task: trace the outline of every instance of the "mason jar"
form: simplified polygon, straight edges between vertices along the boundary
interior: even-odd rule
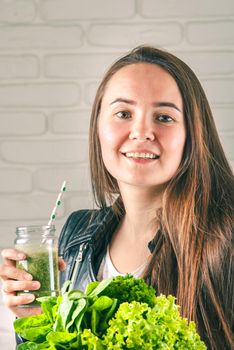
[[[17,292],[18,296],[27,293],[34,294],[36,298],[46,296],[57,296],[59,293],[59,282],[58,259],[58,253],[57,238],[55,234],[55,225],[50,226],[25,226],[16,228],[15,248],[25,253],[26,257],[26,260],[17,261],[16,267],[25,270],[33,276],[33,280],[40,281],[40,289],[33,291],[26,290]],[[38,305],[38,303],[35,299],[32,303],[23,305],[26,307],[30,307],[34,305]]]

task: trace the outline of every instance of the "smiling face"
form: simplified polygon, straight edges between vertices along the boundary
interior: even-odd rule
[[[107,84],[102,101],[98,123],[98,131],[103,161],[108,171],[117,181],[121,190],[126,185],[160,188],[168,182],[175,174],[180,164],[182,157],[186,136],[185,122],[183,112],[183,104],[181,94],[175,81],[170,74],[157,65],[146,63],[138,63],[125,66],[114,74]]]

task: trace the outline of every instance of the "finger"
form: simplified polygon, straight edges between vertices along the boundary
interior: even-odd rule
[[[4,265],[0,265],[0,278],[3,280],[9,279],[20,280],[26,280],[30,281],[33,279],[32,275],[23,270],[17,268],[13,266]]]
[[[3,249],[1,254],[4,259],[17,260],[15,261],[21,260],[26,258],[26,254],[23,252],[19,250],[11,248],[7,248],[9,249]]]
[[[4,290],[2,294],[3,296],[3,302],[6,306],[11,308],[12,307],[18,306],[31,303],[32,302],[35,300],[35,295],[33,294],[27,293],[19,295],[15,295],[14,293],[5,293]]]
[[[18,250],[9,248],[11,249],[3,249],[1,254],[3,258],[4,264],[9,265],[15,265],[15,261],[18,261],[26,259],[26,254]]]
[[[38,290],[40,287],[40,283],[37,281],[28,282],[26,281],[21,281],[7,280],[2,283],[2,288],[3,292],[8,293],[12,293],[17,291],[32,290]]]
[[[60,257],[59,256],[58,262],[58,266],[60,271],[64,271],[66,268],[66,264],[64,260]]]
[[[15,306],[17,307],[10,307],[9,309],[18,317],[26,317],[35,315],[43,313],[42,312],[41,307],[34,307],[36,306],[31,307],[27,306],[28,307],[21,307]]]

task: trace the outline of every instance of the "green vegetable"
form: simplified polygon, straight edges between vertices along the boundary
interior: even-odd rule
[[[15,331],[28,341],[18,346],[16,350],[69,350],[73,349],[92,350],[119,350],[123,349],[148,350],[202,350],[207,349],[196,331],[195,324],[182,318],[179,313],[179,307],[175,303],[175,297],[162,295],[156,298],[154,289],[147,286],[143,279],[135,279],[132,275],[104,280],[100,282],[91,282],[87,287],[84,293],[78,290],[68,290],[71,282],[66,282],[62,289],[62,295],[55,297],[42,297],[37,300],[41,303],[43,314],[19,319],[14,322]]]
[[[155,303],[155,292],[154,288],[147,285],[144,280],[139,278],[137,279],[128,273],[126,276],[119,276],[115,277],[111,283],[107,287],[102,294],[104,294],[109,297],[118,299],[118,303],[135,301],[147,303],[151,307],[153,307]]]
[[[46,315],[44,314],[39,314],[41,315],[37,315],[28,317],[19,318],[14,321],[14,330],[24,338],[30,341],[36,341],[40,342],[44,340],[45,340],[47,334],[52,330],[52,326],[49,321]]]
[[[50,346],[48,342],[39,343],[31,342],[25,342],[27,343],[23,343],[17,346],[17,350],[45,350],[43,349],[50,350],[55,350],[57,349],[53,346]]]
[[[103,350],[107,349],[103,346],[101,339],[100,339],[96,336],[88,329],[84,329],[84,330],[81,335],[81,345],[83,345],[83,349],[92,350]]]
[[[47,335],[46,339],[50,345],[51,344],[52,344],[58,347],[59,346],[64,346],[64,348],[67,344],[68,348],[77,348],[79,344],[78,343],[77,333],[59,332],[52,332]]]
[[[171,296],[166,297],[162,295],[156,298],[156,304],[154,308],[150,308],[146,303],[141,303],[133,301],[132,303],[122,303],[116,313],[114,318],[110,320],[108,329],[103,339],[103,343],[107,349],[119,350],[124,349],[157,349],[204,350],[206,347],[196,332],[195,326],[193,322],[188,325],[186,320],[181,318],[178,310],[178,306],[174,303],[174,298]]]
[[[40,300],[43,313],[47,316],[48,319],[52,324],[55,319],[55,312],[57,304],[57,299],[56,297],[52,297],[48,296],[50,297],[42,297],[37,299],[38,302]]]

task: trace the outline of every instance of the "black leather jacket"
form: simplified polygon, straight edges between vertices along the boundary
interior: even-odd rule
[[[96,280],[97,273],[102,259],[106,252],[107,246],[119,222],[118,218],[110,207],[100,210],[82,210],[74,212],[70,215],[62,230],[59,240],[59,255],[66,261],[66,270],[60,274],[60,286],[67,280],[72,280],[73,288],[84,290],[87,284],[91,281]]]

